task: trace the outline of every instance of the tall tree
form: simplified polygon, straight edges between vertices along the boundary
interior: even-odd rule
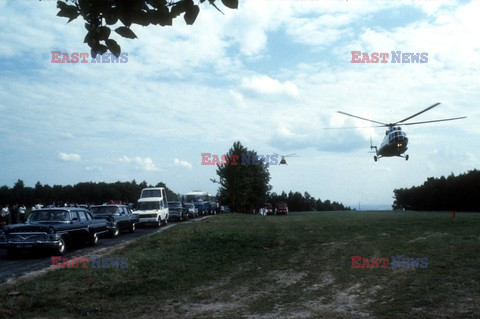
[[[226,155],[226,163],[222,164],[217,164],[217,171],[220,181],[219,198],[223,201],[227,201],[235,212],[250,212],[254,209],[262,207],[266,200],[267,194],[271,188],[269,184],[270,178],[270,174],[268,170],[268,165],[263,160],[259,158],[257,152],[249,150],[238,141],[235,142]]]

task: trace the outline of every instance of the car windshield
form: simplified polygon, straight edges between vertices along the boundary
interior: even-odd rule
[[[154,197],[161,197],[161,191],[159,190],[143,190],[141,194],[142,199],[143,198]]]
[[[44,210],[46,211],[34,211],[30,214],[29,218],[29,222],[43,222],[62,221],[68,221],[69,219],[69,215],[68,211],[48,210]]]
[[[168,205],[169,208],[181,208],[182,206],[180,202],[169,202]]]
[[[110,215],[119,214],[119,212],[118,207],[114,206],[99,206],[95,207],[92,207],[91,210],[92,214],[97,215]]]
[[[156,201],[158,202],[139,202],[138,205],[138,210],[149,210],[160,209],[160,202]]]

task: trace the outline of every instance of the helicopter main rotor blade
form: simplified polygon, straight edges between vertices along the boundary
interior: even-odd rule
[[[284,155],[281,157],[291,157],[296,155],[296,153],[293,153],[288,155]]]
[[[329,130],[346,129],[362,129],[373,128],[384,127],[387,125],[377,125],[373,126],[365,126],[345,127],[328,127],[322,129]]]
[[[380,124],[383,126],[388,126],[388,124],[384,123],[369,119],[361,117],[344,112],[340,111],[337,111],[337,113],[338,113],[348,116],[356,118],[367,121],[375,123]]]
[[[413,125],[422,124],[438,122],[449,121],[453,120],[457,120],[467,118],[465,115],[464,117],[460,117],[444,119],[434,120],[427,121],[415,122],[400,124],[401,125]]]
[[[417,113],[406,118],[396,122],[392,124],[390,124],[390,126],[394,126],[398,124],[406,121],[423,113],[439,105],[441,103],[437,103]]]

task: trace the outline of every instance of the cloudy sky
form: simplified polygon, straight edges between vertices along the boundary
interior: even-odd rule
[[[12,186],[20,178],[30,187],[38,181],[44,184],[72,184],[85,181],[146,181],[152,184],[163,181],[178,194],[200,189],[215,193],[217,185],[209,180],[217,176],[215,166],[201,165],[201,153],[224,154],[236,140],[260,154],[299,154],[285,165],[270,167],[272,191],[306,191],[315,198],[335,200],[356,208],[387,206],[392,205],[394,189],[419,185],[429,177],[462,173],[479,167],[480,113],[480,44],[478,40],[480,1],[382,1],[240,0],[239,10],[224,9],[225,16],[204,2],[195,25],[187,27],[180,16],[171,27],[132,27],[139,39],[131,40],[112,34],[128,55],[128,63],[51,63],[51,51],[86,53],[84,21],[79,19],[67,24],[65,18],[56,17],[56,1],[0,0],[0,168],[0,185]],[[409,139],[409,162],[401,158],[384,158],[375,163],[369,151],[370,139],[379,146],[385,133],[384,129],[325,130],[329,127],[366,126],[370,123],[339,115],[338,110],[383,122],[396,122],[437,102],[443,103],[414,119],[419,121],[468,115],[460,121],[404,127]],[[378,52],[428,53],[428,63],[391,63],[391,56],[388,63],[352,63],[351,51]]]

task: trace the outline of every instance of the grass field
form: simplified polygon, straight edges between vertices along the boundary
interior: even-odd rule
[[[32,280],[20,282],[0,292],[0,317],[34,317],[197,318],[348,318],[359,317],[402,318],[478,318],[480,311],[480,273],[477,267],[480,263],[480,214],[458,213],[456,222],[451,221],[451,213],[387,212],[311,212],[305,213],[293,213],[289,216],[260,216],[233,214],[215,216],[199,222],[180,225],[114,252],[110,257],[128,257],[128,269],[62,269],[53,271]],[[351,256],[374,257],[428,257],[428,268],[390,269],[352,269]]]

